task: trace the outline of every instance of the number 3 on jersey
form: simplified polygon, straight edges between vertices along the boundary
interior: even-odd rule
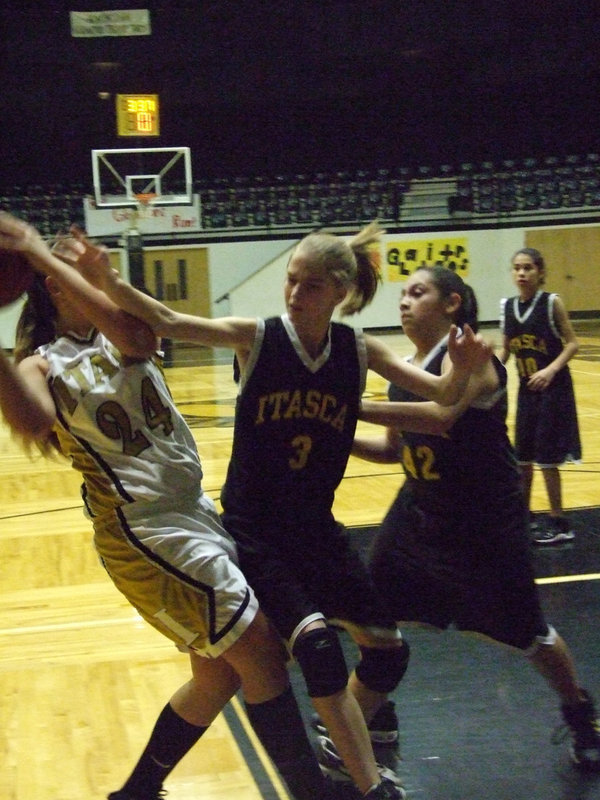
[[[294,456],[289,459],[288,462],[291,469],[295,470],[299,470],[305,467],[310,452],[312,448],[312,438],[307,435],[298,435],[292,440],[291,445],[294,451]]]
[[[417,480],[440,480],[440,474],[434,469],[435,455],[433,451],[429,446],[423,445],[418,446],[413,450],[405,443],[402,452],[402,463],[407,473]]]

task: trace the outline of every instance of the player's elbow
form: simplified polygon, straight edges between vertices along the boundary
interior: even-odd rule
[[[434,418],[427,421],[427,423],[419,425],[419,431],[423,434],[440,436],[446,433],[451,426],[439,419]]]
[[[438,413],[433,415],[429,421],[429,429],[425,432],[435,435],[444,435],[451,429],[459,415],[456,410],[456,406],[446,406],[438,408]]]
[[[120,320],[118,326],[119,335],[118,342],[113,341],[125,355],[135,358],[147,358],[153,355],[159,347],[158,334],[154,331],[153,327],[141,320],[132,316],[126,312],[120,312]]]
[[[141,359],[148,358],[155,354],[160,347],[160,341],[156,334],[150,329],[143,331],[138,331],[130,340],[127,354],[132,357]]]
[[[167,338],[185,340],[189,339],[189,316],[176,312],[171,309],[165,307],[160,309],[159,313],[152,323],[152,328],[155,334],[162,338]]]

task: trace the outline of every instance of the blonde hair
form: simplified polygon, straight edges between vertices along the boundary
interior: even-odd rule
[[[349,315],[359,312],[371,302],[381,279],[380,268],[380,251],[379,247],[384,231],[377,221],[373,221],[348,240],[332,234],[319,232],[310,234],[302,239],[297,246],[295,251],[303,254],[309,258],[314,266],[323,269],[334,280],[349,290],[340,308],[341,315]]]

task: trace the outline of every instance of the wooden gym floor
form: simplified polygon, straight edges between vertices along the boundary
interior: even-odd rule
[[[94,554],[89,525],[81,513],[78,476],[62,461],[29,460],[0,423],[0,553],[2,592],[0,599],[0,673],[1,743],[0,796],[8,800],[100,800],[123,783],[146,741],[156,716],[172,692],[188,678],[187,659],[139,618],[107,579]],[[453,632],[438,634],[413,629],[405,631],[413,650],[408,674],[395,694],[401,729],[401,761],[393,751],[380,752],[380,758],[395,763],[413,800],[600,800],[600,777],[579,776],[568,764],[565,744],[553,747],[550,734],[560,721],[555,698],[522,658],[511,652]],[[584,450],[584,463],[563,468],[564,501],[573,518],[577,534],[574,543],[533,552],[541,593],[549,618],[571,645],[583,684],[600,700],[600,326],[590,323],[577,325],[582,350],[572,364]],[[195,748],[172,773],[166,785],[172,800],[274,800],[287,797],[250,730],[238,700],[233,701]],[[230,451],[235,393],[228,352],[178,347],[167,377],[175,398],[188,419],[196,437],[205,472],[204,489],[217,501]],[[334,504],[337,517],[352,529],[358,546],[365,546],[402,481],[399,467],[351,460]],[[295,667],[291,674],[308,721],[311,712]],[[384,335],[401,353],[410,351],[409,342],[399,333]],[[534,508],[547,508],[540,477],[535,476]],[[385,383],[370,374],[367,393],[383,397]],[[514,410],[515,370],[509,363],[511,405]],[[485,334],[499,342],[494,329]],[[343,643],[351,660],[352,645]]]

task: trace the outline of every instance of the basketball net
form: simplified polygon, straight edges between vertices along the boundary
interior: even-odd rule
[[[153,192],[145,192],[143,193],[136,193],[135,198],[137,202],[136,206],[131,214],[129,228],[131,230],[139,230],[138,221],[148,218],[148,208],[156,198],[157,194]]]

